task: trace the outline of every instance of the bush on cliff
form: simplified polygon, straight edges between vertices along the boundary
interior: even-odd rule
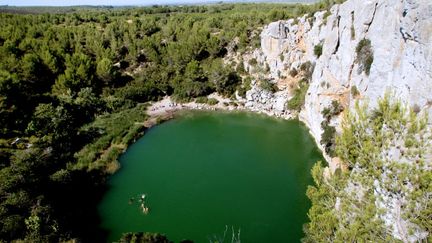
[[[378,104],[377,109],[369,110],[367,106],[357,104],[354,111],[348,114],[343,123],[342,134],[336,137],[336,156],[342,160],[334,174],[325,173],[320,163],[316,164],[312,170],[315,185],[308,188],[307,194],[313,203],[308,215],[310,222],[303,227],[306,235],[302,242],[389,242],[408,241],[408,237],[414,237],[419,241],[426,240],[432,233],[431,217],[432,206],[430,202],[432,191],[432,167],[428,156],[432,153],[431,138],[431,130],[427,125],[427,115],[419,116],[399,102],[392,102],[387,94]],[[406,234],[399,234],[398,239],[394,238],[392,225],[396,224]],[[383,221],[387,215],[398,212],[399,217],[393,218],[387,224]]]
[[[288,109],[293,110],[300,111],[303,106],[305,102],[305,98],[307,91],[309,87],[309,84],[302,82],[301,83],[294,91],[294,94],[292,98],[288,101],[286,105]]]
[[[359,72],[361,72],[365,71],[366,75],[369,75],[370,73],[371,66],[373,62],[374,58],[373,53],[371,42],[369,39],[362,39],[358,44],[356,48],[356,53],[357,55],[356,60],[359,64]]]
[[[318,59],[322,54],[323,45],[322,44],[318,44],[314,46],[314,54]]]

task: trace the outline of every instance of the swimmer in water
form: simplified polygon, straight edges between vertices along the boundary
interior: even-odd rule
[[[149,209],[147,206],[146,208],[143,202],[141,205],[141,209],[142,208],[144,214],[147,214],[149,210]]]
[[[134,204],[133,203],[135,199],[133,196],[132,198],[130,198],[128,203],[130,204]]]
[[[147,194],[142,194],[139,199],[139,201],[143,203],[145,199],[146,195]]]

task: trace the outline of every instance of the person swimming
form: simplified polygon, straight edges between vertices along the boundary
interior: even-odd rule
[[[129,204],[133,204],[135,199],[133,196],[132,198],[130,198],[128,202]]]
[[[139,201],[141,204],[140,206],[144,214],[147,214],[149,212],[149,208],[145,206],[145,202],[146,194],[141,194],[139,197]]]
[[[141,205],[141,209],[142,208],[144,214],[147,214],[149,210],[149,209],[147,206],[146,208],[143,202]]]

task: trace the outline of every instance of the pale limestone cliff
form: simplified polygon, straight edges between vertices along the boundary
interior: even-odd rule
[[[310,62],[315,66],[306,96],[304,106],[298,116],[309,128],[318,145],[323,149],[320,143],[323,131],[321,124],[324,119],[322,113],[323,109],[328,108],[335,99],[345,108],[345,112],[353,110],[355,102],[368,102],[373,108],[379,99],[389,92],[396,98],[421,112],[429,112],[429,124],[432,125],[432,0],[349,0],[342,4],[333,6],[328,14],[324,11],[293,20],[282,20],[270,24],[263,29],[261,36],[261,48],[243,56],[243,62],[247,70],[253,74],[256,79],[268,79],[278,84],[281,89],[278,93],[272,94],[265,93],[256,85],[252,85],[252,89],[247,92],[246,106],[259,110],[266,109],[277,115],[281,114],[290,117],[292,113],[280,105],[290,99],[293,85],[299,77],[289,73],[294,69],[298,70],[302,63]],[[382,217],[394,237],[405,242],[415,242],[427,237],[427,232],[408,233],[408,226],[413,224],[400,218],[401,210],[400,203],[404,198],[396,199],[392,192],[381,190],[380,181],[376,181],[376,191],[385,198],[378,202],[377,206],[385,211]],[[360,41],[366,39],[370,41],[373,59],[369,74],[366,74],[364,67],[358,59],[356,48]],[[332,118],[330,124],[340,131],[343,113]],[[324,154],[332,171],[338,166],[338,159]],[[261,69],[268,69],[268,72],[255,72],[250,64],[250,59],[256,59]],[[314,47],[322,44],[322,53],[318,58],[314,51]]]
[[[348,0],[344,4],[332,6],[330,15],[323,12],[315,13],[313,17],[305,16],[297,20],[280,21],[269,24],[263,31],[261,35],[262,50],[255,53],[257,60],[267,63],[270,69],[270,74],[273,79],[279,82],[289,75],[289,71],[298,67],[303,63],[309,61],[316,65],[306,98],[305,108],[300,112],[300,117],[309,127],[313,135],[319,144],[322,131],[321,126],[323,119],[321,111],[330,105],[332,100],[337,100],[347,108],[351,109],[356,100],[366,100],[373,106],[379,98],[389,91],[394,93],[400,99],[412,106],[431,111],[432,107],[432,1],[426,0]],[[369,75],[361,71],[360,65],[356,60],[356,47],[363,38],[371,41],[374,60],[371,67]],[[314,54],[315,45],[323,45],[322,54],[318,59]],[[332,119],[332,124],[339,128],[340,117]],[[360,94],[353,97],[351,90],[354,85]]]

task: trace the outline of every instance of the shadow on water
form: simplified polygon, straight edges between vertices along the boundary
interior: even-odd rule
[[[71,172],[69,179],[66,183],[64,183],[53,185],[50,195],[55,211],[59,213],[58,218],[60,220],[59,225],[61,225],[67,229],[71,229],[67,234],[72,238],[77,238],[81,242],[107,242],[108,232],[99,227],[101,220],[97,210],[97,206],[100,202],[107,189],[106,181],[107,175],[98,170],[88,171],[77,170]]]

